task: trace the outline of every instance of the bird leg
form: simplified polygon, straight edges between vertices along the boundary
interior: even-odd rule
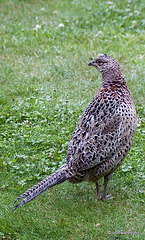
[[[103,199],[106,199],[107,187],[107,186],[109,179],[108,179],[104,177],[104,186]]]
[[[107,175],[104,177],[104,186],[103,199],[106,199],[107,187],[108,182],[111,178],[113,174],[114,173],[111,173]]]
[[[101,196],[99,190],[99,184],[97,180],[96,184],[96,188],[97,192],[96,191],[97,197],[101,199]]]

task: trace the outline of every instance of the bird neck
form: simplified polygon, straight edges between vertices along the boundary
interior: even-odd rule
[[[116,68],[115,71],[111,70],[108,72],[103,73],[102,75],[103,79],[103,83],[102,83],[104,87],[110,87],[108,86],[112,87],[111,86],[118,88],[125,86],[127,87],[126,81],[120,69],[117,72]]]

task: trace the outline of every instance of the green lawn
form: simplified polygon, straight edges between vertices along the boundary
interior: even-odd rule
[[[145,239],[145,220],[144,216],[145,200],[145,170],[144,166],[145,148],[145,63],[145,9],[143,0],[104,1],[98,0],[38,0],[34,1],[30,0],[0,0],[0,7],[0,111],[0,238],[5,239],[21,240],[36,239],[64,239],[71,240],[118,239],[122,240],[131,239]],[[78,185],[72,185],[67,182],[56,186],[16,211],[12,212],[15,200],[19,195],[54,171],[65,162],[67,148],[69,141],[82,113],[94,96],[101,84],[101,74],[92,68],[88,67],[90,60],[103,52],[115,58],[120,64],[132,94],[138,115],[138,126],[132,148],[124,163],[115,173],[108,186],[108,192],[113,198],[103,201],[96,200],[95,186],[85,182]],[[102,190],[104,181],[100,181]]]

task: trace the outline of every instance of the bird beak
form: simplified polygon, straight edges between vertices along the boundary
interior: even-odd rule
[[[94,61],[95,60],[91,61],[88,65],[89,66],[94,66]]]

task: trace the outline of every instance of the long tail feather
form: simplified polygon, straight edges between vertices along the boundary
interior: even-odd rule
[[[61,167],[55,172],[37,184],[18,197],[14,203],[15,203],[20,199],[24,198],[21,202],[14,207],[14,211],[21,206],[37,197],[39,195],[43,192],[52,187],[56,185],[65,181],[71,177],[71,176],[68,172],[68,166],[69,165],[65,164]]]

